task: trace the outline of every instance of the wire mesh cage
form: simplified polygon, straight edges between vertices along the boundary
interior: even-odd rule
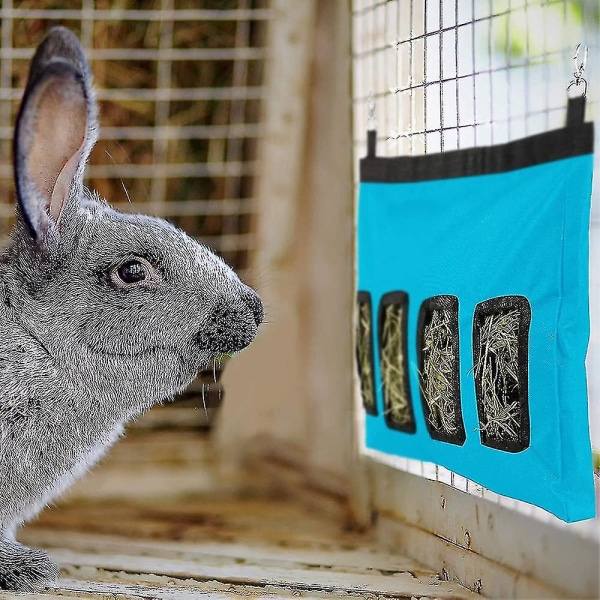
[[[244,278],[252,246],[253,184],[256,173],[256,149],[260,134],[260,105],[263,94],[264,33],[270,16],[266,0],[154,0],[134,1],[82,0],[71,2],[56,0],[34,0],[15,3],[3,0],[0,12],[0,246],[5,245],[14,222],[14,193],[11,150],[12,130],[33,51],[52,25],[65,25],[80,37],[91,65],[100,107],[101,133],[87,169],[87,186],[98,191],[118,210],[144,213],[166,218],[218,252]],[[209,406],[218,404],[222,392],[217,371],[206,373],[192,388],[193,404],[202,396]]]
[[[353,18],[353,105],[355,165],[367,152],[367,129],[377,129],[379,156],[416,155],[502,143],[564,126],[568,96],[580,95],[587,91],[587,120],[597,118],[600,105],[600,6],[596,0],[410,0],[354,0],[352,4]],[[595,267],[600,259],[598,244],[600,229],[599,194],[596,188],[592,207],[590,285],[592,330],[588,362],[592,440],[595,449],[600,448],[600,382],[598,364],[600,357],[600,328],[597,321],[600,284]],[[545,520],[557,521],[539,509],[498,495],[440,466],[407,459],[393,459],[393,465],[409,472],[442,482]],[[595,524],[581,526],[583,535],[594,536]],[[587,87],[576,75],[583,63]],[[595,171],[600,169],[597,155]]]

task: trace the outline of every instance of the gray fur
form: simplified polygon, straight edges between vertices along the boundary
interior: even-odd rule
[[[64,28],[53,28],[34,57],[15,133],[15,179],[19,204],[12,244],[0,258],[0,589],[35,592],[57,578],[59,571],[43,551],[26,548],[15,541],[16,531],[94,464],[121,434],[125,422],[184,389],[217,354],[240,351],[252,341],[263,318],[262,304],[253,290],[243,284],[220,258],[165,221],[145,216],[120,214],[82,185],[83,169],[97,135],[97,111],[87,65],[77,39]],[[86,129],[70,144],[77,149],[66,196],[58,199],[52,185],[60,176],[53,173],[47,190],[40,189],[31,163],[36,143],[60,153],[48,140],[36,140],[43,128],[44,86],[49,81],[65,87],[65,111],[84,99],[87,113]],[[148,279],[138,283],[125,283],[118,277],[119,267],[131,259],[150,266]],[[70,157],[57,157],[60,165]]]

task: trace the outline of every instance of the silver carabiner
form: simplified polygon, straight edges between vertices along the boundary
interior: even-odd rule
[[[586,45],[584,52],[583,59],[579,62],[579,53],[582,45],[580,42],[576,48],[575,54],[573,57],[574,65],[575,69],[573,74],[573,78],[570,82],[567,88],[567,92],[572,87],[579,87],[582,83],[584,87],[582,96],[586,98],[587,94],[588,82],[583,76],[584,71],[587,63],[588,55],[588,48]]]
[[[571,81],[567,87],[567,91],[572,87],[579,87],[582,83],[584,87],[583,91],[582,96],[585,97],[587,96],[587,92],[588,84],[587,80],[581,76],[578,76]]]
[[[573,58],[575,69],[574,73],[581,76],[587,65],[588,53],[589,50],[587,46],[584,47],[584,54],[583,59],[580,64],[578,60],[579,58],[579,52],[583,44],[579,43],[576,48],[575,54]]]

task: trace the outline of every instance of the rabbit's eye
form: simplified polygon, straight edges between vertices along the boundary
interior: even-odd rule
[[[117,266],[117,265],[110,269],[109,274],[109,278],[113,285],[120,289],[126,290],[132,288],[154,286],[158,285],[161,280],[160,275],[152,264],[144,258],[139,256],[132,256]]]
[[[117,271],[119,277],[125,284],[133,284],[144,280],[150,277],[147,266],[138,260],[130,260],[120,266]]]

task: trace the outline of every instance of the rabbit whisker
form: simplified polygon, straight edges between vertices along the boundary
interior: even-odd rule
[[[126,196],[129,203],[131,204],[131,199],[128,191],[124,183],[123,179],[120,179],[121,184]]]
[[[203,382],[201,389],[202,400],[205,413],[206,420],[208,423],[208,413],[205,398],[205,385]]]
[[[125,193],[127,199],[129,204],[131,204],[131,198],[122,178],[120,178],[120,182],[123,189]],[[105,153],[113,162],[113,164],[117,164],[116,162],[108,150],[105,149]]]

